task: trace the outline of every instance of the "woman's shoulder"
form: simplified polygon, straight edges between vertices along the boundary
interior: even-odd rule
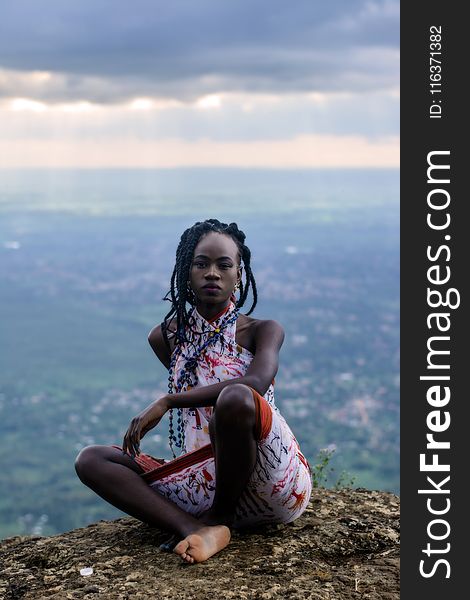
[[[273,319],[257,319],[258,323],[256,325],[256,335],[257,339],[262,339],[269,338],[283,341],[284,340],[285,332],[283,326],[277,321]]]
[[[273,331],[284,331],[283,326],[277,321],[273,319],[259,319],[248,316],[249,315],[240,314],[239,319],[244,326],[254,331],[255,330],[262,331],[266,330]]]
[[[239,318],[239,322],[237,326],[237,342],[242,346],[246,348],[255,354],[256,348],[268,341],[273,342],[278,342],[280,347],[283,341],[285,333],[283,327],[278,321],[271,319],[257,319],[246,315],[240,314]]]

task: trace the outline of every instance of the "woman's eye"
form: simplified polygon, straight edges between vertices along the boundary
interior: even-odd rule
[[[198,262],[194,262],[193,265],[194,267],[202,269],[203,268],[207,268],[207,263],[199,261]],[[218,265],[218,268],[226,270],[232,268],[232,264],[226,263],[222,263]]]

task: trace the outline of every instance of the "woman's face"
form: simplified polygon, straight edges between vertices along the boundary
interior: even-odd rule
[[[215,232],[211,232],[204,235],[200,240],[195,249],[190,271],[190,280],[192,289],[200,302],[218,303],[228,300],[241,276],[241,269],[239,265],[239,253],[237,245],[230,236]]]

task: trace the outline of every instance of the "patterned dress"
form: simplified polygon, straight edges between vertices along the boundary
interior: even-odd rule
[[[311,471],[307,461],[301,452],[296,438],[275,405],[273,382],[263,397],[252,389],[257,415],[257,455],[255,468],[237,505],[234,527],[243,527],[264,523],[288,523],[299,517],[308,505],[312,488]],[[209,509],[213,501],[215,489],[215,464],[210,445],[209,426],[213,407],[182,409],[180,415],[184,432],[182,447],[182,456],[177,458],[182,468],[149,484],[157,491],[187,512],[197,516]],[[245,374],[254,355],[238,344],[235,339],[236,330],[235,307],[232,301],[226,311],[211,322],[203,318],[195,308],[192,314],[192,327],[188,331],[189,342],[182,346],[170,372],[176,382],[188,359],[207,337],[218,333],[216,342],[207,346],[197,358],[197,364],[193,372],[193,385],[185,385],[184,389],[209,385],[230,379],[241,377]],[[202,456],[198,463],[185,467],[185,457],[197,449]],[[136,459],[147,472],[153,467],[144,454]],[[163,467],[171,466],[172,460]]]

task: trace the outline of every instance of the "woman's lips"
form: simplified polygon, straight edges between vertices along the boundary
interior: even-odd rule
[[[205,286],[201,289],[212,292],[220,291],[220,287],[216,286]]]

